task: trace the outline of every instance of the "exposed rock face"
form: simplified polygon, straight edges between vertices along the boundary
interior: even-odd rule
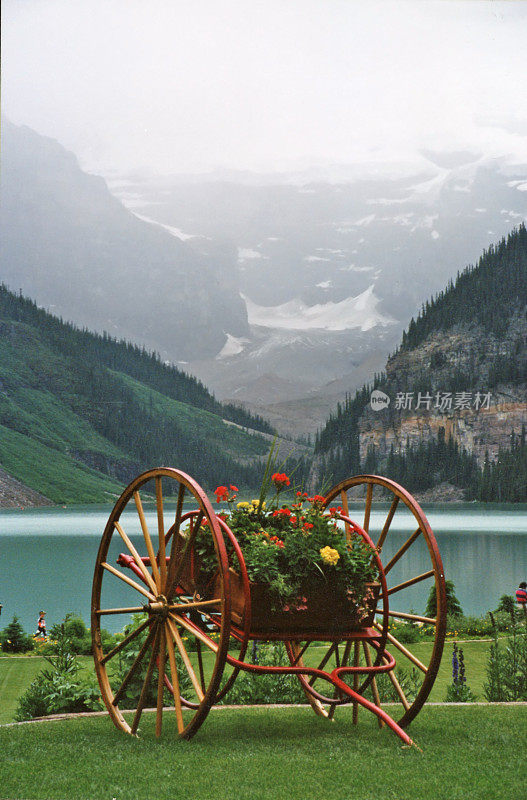
[[[15,479],[0,467],[0,508],[23,508],[52,505],[54,505],[49,499]]]
[[[369,447],[373,446],[378,457],[388,456],[392,444],[396,453],[404,452],[408,444],[412,445],[438,438],[440,428],[444,428],[446,439],[452,437],[458,444],[469,452],[475,454],[481,466],[484,462],[486,451],[492,459],[498,454],[499,449],[508,449],[511,433],[520,434],[524,424],[527,428],[527,402],[499,402],[487,409],[454,411],[450,416],[425,412],[406,416],[397,412],[388,420],[387,410],[379,412],[366,412],[361,418],[359,426],[360,434],[360,452],[361,460],[365,459]]]
[[[519,364],[527,360],[527,317],[525,311],[517,309],[511,318],[504,336],[500,339],[477,327],[456,327],[446,332],[435,333],[414,350],[399,352],[388,360],[386,372],[390,388],[390,405],[378,411],[366,408],[359,422],[361,460],[366,458],[368,448],[373,446],[378,457],[382,458],[388,454],[392,445],[396,453],[404,452],[408,446],[438,438],[440,428],[444,428],[446,439],[452,437],[461,447],[476,455],[479,465],[483,464],[487,452],[492,460],[500,449],[509,449],[511,433],[519,436],[523,426],[527,426],[527,386],[523,384],[502,383],[491,389],[492,370],[501,359],[511,359],[512,354]],[[455,375],[460,390],[451,392],[451,401],[444,401]]]

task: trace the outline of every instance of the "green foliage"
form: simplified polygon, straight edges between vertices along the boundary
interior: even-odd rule
[[[455,323],[472,321],[498,336],[504,334],[512,305],[523,309],[527,303],[527,231],[524,223],[496,246],[492,245],[480,258],[477,266],[469,266],[452,282],[432,300],[428,302],[416,319],[411,321],[407,332],[403,334],[401,350],[412,349],[425,340],[431,332],[450,329]]]
[[[286,703],[306,703],[306,698],[298,678],[292,675],[272,675],[258,674],[250,672],[240,672],[233,686],[222,703],[239,705],[250,704]],[[267,666],[284,666],[290,664],[283,642],[263,643],[257,645],[257,664]]]
[[[372,561],[372,552],[359,535],[353,534],[349,544],[336,522],[336,508],[324,513],[321,507],[322,496],[309,497],[300,492],[296,503],[278,508],[278,496],[267,509],[262,499],[239,504],[224,516],[241,547],[250,581],[267,586],[278,607],[292,603],[303,603],[302,595],[308,591],[330,592],[336,602],[361,606],[365,595],[365,582],[376,581],[378,574],[377,567]],[[200,561],[200,581],[206,584],[213,576],[216,569],[216,559],[212,537],[206,528],[202,527],[196,539],[195,549]],[[229,542],[227,546],[233,566],[238,563]]]
[[[422,685],[422,676],[414,666],[408,670],[403,667],[398,666],[396,670],[396,677],[405,695],[410,703],[414,701]],[[376,676],[376,682],[380,700],[381,703],[388,702],[400,703],[400,699],[397,691],[387,673],[381,673]],[[370,685],[366,691],[366,696],[372,700],[374,699],[372,690]]]
[[[124,646],[115,657],[110,661],[109,672],[110,683],[115,693],[121,685],[145,642],[149,633],[148,627]],[[151,651],[149,648],[140,665],[129,682],[123,694],[119,704],[119,708],[136,708],[146,675]],[[180,689],[182,696],[195,701],[195,693],[187,671],[176,647],[175,654],[178,671]],[[146,706],[157,706],[157,668],[147,690]],[[118,638],[123,639],[142,623],[144,619],[143,615],[134,615],[133,619],[124,629],[122,634]],[[164,692],[166,704],[173,704],[173,698],[165,687]]]
[[[0,370],[3,376],[0,397],[0,441],[3,467],[15,477],[57,503],[107,500],[141,470],[160,463],[173,464],[195,476],[203,483],[211,483],[227,473],[243,486],[255,485],[258,480],[258,459],[269,449],[265,440],[247,430],[271,431],[267,422],[235,406],[220,404],[199,381],[162,362],[158,356],[130,344],[80,330],[48,314],[31,301],[8,291],[0,284]]]
[[[12,620],[0,634],[1,649],[5,652],[16,653],[26,652],[32,650],[34,645],[33,639],[30,635],[26,634],[16,614]]]
[[[493,640],[490,650],[486,669],[487,681],[484,685],[484,693],[487,700],[491,702],[497,702],[527,700],[527,634],[524,627],[520,630],[517,623],[515,614],[511,613],[511,635],[507,637],[504,648],[498,640],[496,624],[494,624]],[[490,616],[494,623],[493,615]]]
[[[445,583],[447,614],[453,617],[463,616],[463,612],[459,602],[455,594],[455,584],[451,581],[447,580]],[[436,590],[435,585],[431,587],[427,601],[425,615],[429,617],[436,617],[437,613],[437,603]]]
[[[426,392],[433,388],[430,381],[436,371],[444,368],[442,352],[433,352],[431,356],[431,373],[411,381],[403,373],[390,378],[385,375],[376,375],[372,384],[364,386],[338,406],[316,437],[315,448],[322,470],[333,476],[335,482],[361,472],[380,472],[399,482],[411,491],[423,491],[443,482],[448,482],[465,489],[465,498],[489,502],[527,502],[527,450],[525,429],[520,436],[512,435],[509,448],[502,448],[493,462],[488,457],[483,467],[478,466],[475,458],[440,431],[437,438],[415,444],[407,442],[403,453],[392,450],[382,461],[372,446],[368,449],[362,461],[359,456],[359,428],[362,417],[369,404],[371,391],[378,388],[393,398],[401,391]],[[480,325],[486,333],[499,338],[505,333],[513,314],[523,314],[527,301],[527,231],[523,223],[504,240],[484,253],[476,267],[469,267],[437,297],[426,303],[416,320],[412,320],[402,339],[401,351],[409,351],[437,332],[450,329],[458,323]],[[527,353],[523,339],[518,336],[507,355],[500,354],[491,361],[485,387],[488,391],[504,381],[520,387],[527,381]],[[440,390],[454,392],[481,389],[477,367],[473,365],[462,371],[454,367],[441,377]],[[392,406],[388,413],[391,421],[394,413]]]
[[[504,594],[500,597],[499,603],[496,609],[496,612],[504,612],[509,614],[515,612],[515,599],[513,596]]]
[[[19,699],[15,719],[20,721],[50,714],[82,711],[99,710],[102,706],[99,689],[93,675],[84,675],[80,673],[80,666],[76,656],[71,650],[72,639],[67,630],[68,616],[63,623],[53,626],[51,633],[54,638],[52,654],[44,656],[51,668],[42,670]]]

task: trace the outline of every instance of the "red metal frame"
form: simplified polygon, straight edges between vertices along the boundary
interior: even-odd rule
[[[207,614],[207,619],[221,629],[227,624],[230,635],[240,643],[239,658],[226,653],[226,662],[234,668],[226,683],[215,695],[214,702],[227,694],[240,670],[260,674],[281,674],[298,675],[308,693],[323,703],[341,704],[346,703],[357,703],[377,716],[407,745],[414,744],[406,732],[384,710],[365,698],[362,693],[375,675],[385,673],[393,669],[396,664],[394,657],[386,650],[388,623],[388,591],[382,563],[373,543],[367,532],[348,517],[341,514],[337,517],[357,534],[371,547],[379,572],[383,602],[383,626],[381,631],[372,628],[331,636],[323,631],[306,634],[293,630],[284,633],[260,635],[251,632],[251,606],[250,583],[242,551],[235,537],[226,522],[216,516],[215,520],[224,535],[233,547],[242,579],[245,600],[244,623],[243,629],[233,625],[230,619],[224,621],[220,614]],[[340,666],[330,671],[304,666],[266,666],[247,663],[244,659],[249,641],[314,641],[319,640],[336,643],[348,639],[368,642],[378,653],[372,666]],[[307,683],[307,678],[321,678],[340,692],[340,699],[326,697]],[[121,553],[118,559],[119,564],[132,570],[137,577],[144,581],[143,575],[131,556]],[[360,674],[366,678],[357,690],[352,689],[340,676]],[[214,645],[206,629],[188,619],[188,623],[201,637],[205,636]],[[230,609],[230,587],[228,579],[224,586],[226,604]],[[190,519],[198,512],[192,511],[182,516],[181,523]],[[197,704],[181,698],[183,704],[191,708],[196,708]],[[173,694],[173,688],[165,675],[166,686]],[[177,587],[176,594],[187,594],[182,587]],[[142,558],[145,564],[150,565],[150,558]],[[172,528],[166,535],[167,541],[173,533]]]

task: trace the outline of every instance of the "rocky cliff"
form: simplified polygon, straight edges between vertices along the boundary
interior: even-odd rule
[[[520,435],[523,425],[527,426],[527,384],[500,379],[500,370],[506,375],[506,364],[520,372],[527,362],[527,309],[517,309],[511,317],[505,334],[500,338],[478,326],[458,326],[445,332],[432,334],[416,348],[398,353],[388,360],[386,367],[386,393],[390,398],[390,404],[375,411],[368,405],[359,419],[360,456],[363,461],[372,445],[379,459],[385,458],[393,445],[394,452],[404,452],[407,447],[438,437],[439,429],[443,428],[447,439],[452,437],[460,447],[475,454],[480,465],[484,463],[486,452],[492,460],[500,449],[508,449],[511,433]]]

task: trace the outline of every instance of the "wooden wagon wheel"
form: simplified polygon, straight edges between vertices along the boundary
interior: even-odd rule
[[[204,721],[218,691],[226,661],[230,632],[230,602],[227,554],[218,520],[205,493],[193,479],[176,469],[161,467],[143,473],[127,487],[117,502],[109,518],[99,547],[93,580],[91,626],[95,667],[103,699],[115,725],[126,733],[136,734],[143,709],[146,705],[153,675],[157,672],[156,736],[161,734],[165,687],[169,686],[173,696],[178,735],[189,739]],[[217,563],[216,596],[211,598],[191,597],[179,585],[188,563],[197,530],[204,523],[213,540]],[[127,621],[133,613],[144,617],[135,616],[129,633],[119,644],[105,653],[102,645],[101,622],[106,615],[120,615]],[[218,610],[221,621],[218,641],[214,643],[190,617],[212,609]],[[119,655],[130,642],[140,648],[125,676],[120,676],[117,687],[113,688],[112,667]],[[133,701],[133,719],[130,725],[123,715],[123,708],[128,710],[127,689],[146,664],[146,671],[139,697]],[[122,585],[126,587],[131,601],[117,608],[106,607],[105,595]],[[155,499],[156,535],[152,538],[143,503],[148,490]],[[213,654],[213,664],[205,670],[195,651],[184,640],[203,643]],[[197,507],[185,536],[176,535],[184,527],[183,505],[186,497]],[[127,550],[124,560],[134,576],[111,563],[117,539],[121,549]],[[174,514],[167,526],[168,513],[164,507],[163,482],[166,496],[176,499]],[[141,544],[134,545],[131,536],[134,529],[141,532]],[[166,547],[166,528],[171,532],[170,548]],[[189,690],[192,700],[183,694]]]
[[[402,707],[401,717],[395,721],[402,727],[408,725],[420,711],[430,693],[440,666],[446,630],[446,598],[443,566],[435,538],[424,513],[412,496],[394,481],[375,475],[358,475],[343,481],[326,494],[326,506],[338,501],[345,516],[349,516],[348,505],[348,491],[360,489],[365,493],[364,514],[360,524],[370,534],[380,554],[387,583],[390,608],[386,607],[390,620],[427,625],[433,629],[433,644],[427,657],[417,657],[411,644],[402,644],[393,633],[387,632],[387,647],[396,657],[398,668],[403,664],[422,680],[414,695],[409,697],[401,683],[397,668],[387,673],[395,694]],[[332,645],[320,654],[327,670],[344,660],[355,665],[372,663],[377,654],[367,642],[357,643],[350,640],[336,648]],[[437,612],[434,618],[397,609],[406,606],[405,593],[410,587],[434,580],[437,600]],[[395,515],[404,510],[404,523],[409,525],[408,536],[388,560],[382,557],[382,551],[390,545],[391,526]],[[345,701],[328,698],[329,709],[308,694],[308,698],[316,713],[332,717],[337,705]],[[425,556],[429,563],[429,570],[412,572],[410,557],[418,547],[422,548],[421,556]],[[375,704],[380,705],[378,680],[371,680],[371,688]],[[393,580],[392,568],[403,568],[403,579]],[[383,601],[381,597],[377,614],[383,615]],[[353,677],[353,688],[360,690],[357,677]],[[314,662],[308,651],[303,661]],[[297,642],[295,656],[297,660],[300,646]],[[375,625],[381,631],[381,622],[378,618]],[[354,705],[355,720],[358,708]],[[378,504],[383,504],[380,513]]]
[[[226,544],[230,544],[228,556],[229,562],[229,567],[235,569],[241,576],[245,587],[249,605],[249,609],[245,608],[243,628],[234,634],[232,630],[228,646],[229,655],[233,656],[239,661],[243,661],[247,650],[250,632],[250,597],[249,580],[241,549],[234,535],[226,523],[221,517],[216,517]],[[198,610],[194,609],[189,612],[189,620],[200,627],[205,623],[211,632],[215,633],[221,628],[223,621],[218,609],[201,606]],[[231,689],[240,670],[238,666],[231,667],[226,669],[222,675],[220,684],[212,701],[215,703],[224,698]],[[203,654],[207,649],[200,639],[196,637],[195,644],[201,683],[204,684],[204,677]],[[197,510],[188,512],[181,517],[181,524],[189,521],[192,526],[199,512]],[[188,708],[197,708],[198,703],[181,694],[181,703]],[[165,536],[165,548],[170,547],[170,541],[176,530],[174,524]],[[172,694],[174,689],[168,678],[165,678],[165,684]]]

